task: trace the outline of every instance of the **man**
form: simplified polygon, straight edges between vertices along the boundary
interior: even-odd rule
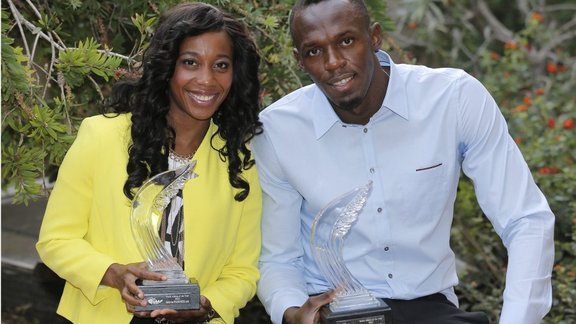
[[[263,245],[258,295],[275,323],[315,323],[318,319],[318,310],[335,296],[313,260],[309,243],[311,225],[315,215],[333,199],[369,181],[373,181],[373,189],[362,212],[345,241],[343,255],[347,268],[366,288],[392,306],[393,323],[488,323],[485,314],[461,312],[453,287],[458,283],[454,255],[448,243],[460,170],[473,180],[479,203],[508,250],[509,260],[500,323],[538,323],[551,307],[551,272],[554,254],[553,239],[554,216],[536,185],[520,152],[508,133],[506,123],[492,97],[476,79],[459,69],[432,69],[422,66],[395,64],[386,53],[378,52],[382,42],[380,25],[371,23],[364,3],[360,0],[297,0],[290,17],[295,59],[315,83],[287,95],[260,113],[265,132],[254,139],[253,147],[264,194],[263,219]]]

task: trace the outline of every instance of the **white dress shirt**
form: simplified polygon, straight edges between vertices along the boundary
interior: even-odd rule
[[[509,261],[500,323],[538,323],[551,307],[551,273],[554,254],[553,237],[554,217],[545,198],[534,182],[527,164],[508,132],[506,123],[495,101],[479,81],[459,69],[433,69],[416,65],[395,64],[385,52],[377,54],[383,66],[390,66],[390,79],[383,105],[366,125],[345,124],[339,119],[321,90],[313,84],[294,91],[262,111],[260,115],[265,131],[252,142],[263,191],[263,237],[258,294],[274,323],[281,323],[284,311],[290,306],[301,306],[311,294],[323,292],[330,288],[315,264],[309,245],[311,225],[316,214],[333,199],[371,180],[374,186],[366,205],[344,242],[343,256],[348,269],[368,289],[378,297],[410,299],[441,292],[457,305],[453,287],[458,284],[454,254],[449,245],[454,203],[461,170],[473,180],[478,202],[508,250]]]

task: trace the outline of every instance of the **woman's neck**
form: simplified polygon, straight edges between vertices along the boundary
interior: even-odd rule
[[[174,129],[175,135],[175,143],[174,152],[179,155],[184,156],[195,153],[205,136],[210,126],[210,120],[201,121],[197,120],[184,120],[181,118],[171,118],[170,113],[168,116],[168,124]]]

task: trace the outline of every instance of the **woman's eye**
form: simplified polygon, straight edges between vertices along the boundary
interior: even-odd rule
[[[218,62],[220,63],[216,63],[215,66],[218,69],[224,70],[229,68],[229,63],[225,62]]]
[[[197,63],[193,60],[189,59],[185,59],[181,62],[183,62],[183,64],[188,65],[194,65]]]

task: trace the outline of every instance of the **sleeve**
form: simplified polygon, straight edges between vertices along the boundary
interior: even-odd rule
[[[257,282],[259,278],[258,264],[261,242],[261,231],[260,226],[262,206],[262,196],[257,174],[256,167],[244,172],[250,185],[250,193],[243,202],[242,215],[238,229],[237,238],[234,251],[214,284],[207,286],[202,293],[211,301],[213,307],[221,317],[214,319],[210,323],[234,323],[234,318],[239,315],[239,310],[255,295]]]
[[[467,74],[460,77],[459,110],[459,131],[461,139],[464,173],[473,180],[476,195],[480,206],[502,240],[508,252],[508,263],[503,305],[500,323],[539,323],[550,309],[552,301],[551,275],[554,256],[554,247],[553,232],[555,219],[544,196],[535,183],[531,173],[520,151],[508,132],[506,122],[494,100],[481,83]]]
[[[260,258],[260,267],[261,277],[258,287],[258,296],[270,315],[273,323],[282,323],[283,314],[287,308],[295,306],[300,307],[308,298],[303,272],[302,262],[303,250],[301,243],[300,218],[300,210],[303,198],[285,179],[273,145],[267,135],[265,126],[265,132],[254,139],[253,148],[259,172],[263,195],[262,234],[262,252]]]
[[[86,239],[93,202],[93,179],[95,175],[96,164],[99,159],[99,138],[92,124],[85,119],[79,129],[77,137],[67,153],[59,170],[57,180],[49,199],[41,227],[36,247],[40,257],[47,266],[73,286],[81,290],[84,295],[91,303],[96,304],[105,298],[110,294],[111,289],[99,289],[100,283],[106,270],[114,261],[108,256],[97,251]]]

